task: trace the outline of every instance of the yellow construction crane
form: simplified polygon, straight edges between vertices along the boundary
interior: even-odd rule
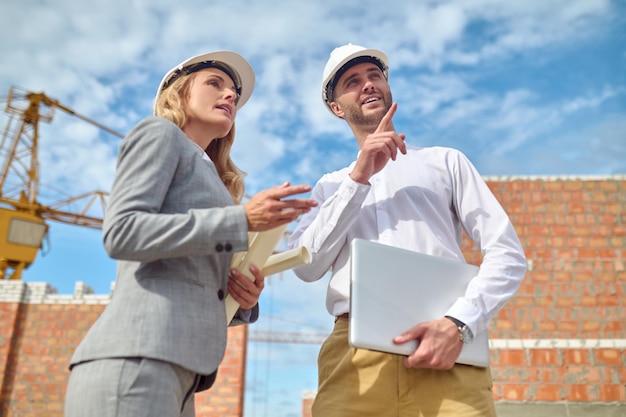
[[[10,116],[0,138],[0,279],[21,279],[22,272],[33,262],[43,243],[48,231],[46,220],[51,220],[93,228],[100,229],[103,218],[88,214],[94,203],[100,202],[102,213],[106,206],[106,192],[94,191],[43,205],[39,200],[39,165],[38,160],[39,122],[52,122],[55,109],[59,109],[122,139],[123,135],[74,111],[42,93],[33,93],[12,86],[6,99],[5,112]],[[71,210],[76,204],[83,207],[78,210]]]

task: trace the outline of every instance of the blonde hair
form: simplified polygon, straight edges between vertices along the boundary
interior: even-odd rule
[[[233,124],[232,128],[225,137],[214,139],[205,151],[214,164],[219,175],[222,181],[231,195],[235,203],[239,204],[244,197],[245,187],[243,179],[246,174],[238,169],[230,157],[230,152],[235,136],[235,125]],[[157,96],[155,107],[155,115],[168,119],[182,129],[187,120],[187,114],[188,108],[187,103],[191,82],[196,74],[194,73],[188,76],[186,75],[177,79]]]

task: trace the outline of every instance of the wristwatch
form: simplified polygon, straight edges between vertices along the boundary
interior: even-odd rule
[[[459,335],[460,341],[464,344],[468,344],[472,342],[474,337],[473,333],[468,325],[453,317],[449,316],[444,316],[448,319],[455,323],[459,331]]]

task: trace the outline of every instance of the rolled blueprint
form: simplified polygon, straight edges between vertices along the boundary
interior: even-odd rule
[[[254,281],[254,277],[249,270],[250,266],[254,265],[260,268],[265,276],[268,276],[309,262],[310,257],[308,251],[303,247],[290,250],[272,255],[272,253],[284,235],[287,225],[284,225],[271,230],[249,234],[249,247],[247,252],[240,252],[235,254],[231,263],[231,267],[239,271],[252,281]],[[225,301],[227,323],[230,323],[239,308],[239,304],[228,294]]]
[[[263,267],[262,272],[265,277],[273,275],[287,270],[310,262],[310,255],[307,249],[302,246],[271,255]]]

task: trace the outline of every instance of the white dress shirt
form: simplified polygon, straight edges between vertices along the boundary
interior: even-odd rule
[[[420,148],[407,145],[407,155],[398,154],[396,161],[390,160],[382,171],[371,177],[369,185],[357,183],[349,177],[355,163],[343,169],[324,175],[313,189],[312,196],[320,205],[303,216],[289,240],[289,247],[305,246],[311,253],[312,263],[295,268],[296,275],[304,281],[318,281],[328,270],[332,273],[327,291],[326,306],[331,315],[337,316],[349,311],[350,277],[350,243],[355,237],[432,255],[465,261],[461,250],[462,230],[478,245],[483,256],[479,274],[471,281],[464,297],[458,299],[446,314],[465,322],[475,334],[485,330],[494,315],[517,290],[526,271],[526,261],[523,249],[508,216],[469,160],[460,151],[442,147]]]

